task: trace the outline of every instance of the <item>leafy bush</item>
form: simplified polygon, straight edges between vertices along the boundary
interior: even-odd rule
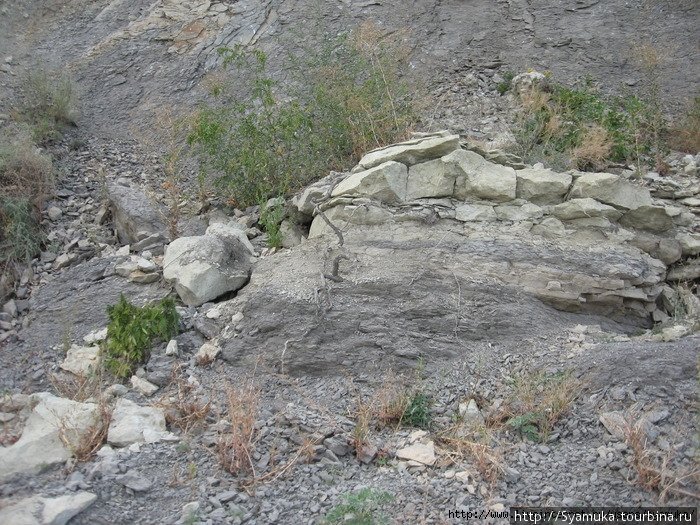
[[[284,218],[285,211],[283,205],[268,205],[266,203],[261,205],[261,212],[259,222],[267,234],[267,245],[271,248],[280,248],[282,245],[282,235],[280,231],[280,227],[281,223]]]
[[[539,87],[521,95],[523,110],[519,125],[516,130],[517,152],[526,159],[551,161],[556,167],[565,168],[561,164],[563,159],[568,159],[568,163],[579,169],[601,169],[609,162],[640,161],[649,159],[656,155],[660,146],[657,139],[659,125],[657,112],[648,104],[638,97],[632,95],[624,97],[607,96],[596,90],[591,82],[587,82],[577,89],[553,83],[548,92]]]
[[[247,51],[240,47],[219,49],[225,67],[235,66],[239,81],[231,98],[218,83],[212,91],[218,103],[200,108],[187,141],[198,151],[204,171],[215,174],[215,184],[237,205],[244,207],[299,188],[333,169],[350,167],[362,151],[402,138],[415,119],[406,83],[401,80],[400,74],[407,61],[395,54],[375,26],[364,25],[315,56],[308,58],[308,64],[295,66],[301,87],[295,97],[284,101],[277,99],[274,90],[277,85],[267,73],[267,57],[261,50]]]
[[[392,501],[393,497],[390,493],[369,488],[365,488],[355,492],[344,496],[344,503],[335,506],[325,517],[322,523],[326,524],[369,525],[388,523],[386,516],[381,513],[381,507]]]
[[[128,302],[122,294],[118,303],[107,308],[109,321],[106,345],[106,367],[118,377],[125,377],[131,374],[136,366],[147,361],[149,354],[149,348],[154,339],[168,341],[178,333],[179,320],[174,301],[168,298],[162,300],[156,303],[139,308]]]
[[[31,203],[26,197],[0,196],[0,263],[6,264],[16,262],[28,263],[40,250],[44,237],[42,231],[34,213]]]
[[[42,67],[27,74],[23,84],[24,103],[20,110],[20,118],[31,126],[34,140],[39,143],[59,138],[67,125],[75,124],[76,112],[76,97],[74,83],[65,73],[49,72]]]
[[[411,397],[406,407],[402,417],[401,422],[406,425],[425,429],[429,427],[431,421],[430,406],[430,399],[424,392],[416,392]]]

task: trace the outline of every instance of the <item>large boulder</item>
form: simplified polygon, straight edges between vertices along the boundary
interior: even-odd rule
[[[18,473],[35,474],[48,467],[68,460],[72,455],[72,450],[79,445],[81,439],[98,420],[98,406],[93,403],[82,403],[54,396],[48,393],[32,394],[32,403],[36,403],[26,422],[20,439],[9,447],[0,447],[0,481]]]
[[[700,254],[700,234],[690,233],[681,233],[676,236],[676,240],[680,243],[682,250],[683,256],[692,256]]]
[[[657,233],[664,232],[674,227],[672,218],[668,214],[665,207],[661,206],[641,206],[628,212],[621,218],[620,223],[624,226],[651,231]]]
[[[616,175],[607,173],[586,173],[578,177],[573,184],[570,194],[571,198],[582,197],[589,197],[623,210],[634,210],[640,207],[652,205],[651,195],[648,189],[628,182]]]
[[[197,306],[214,299],[226,293],[240,289],[248,281],[251,264],[251,247],[245,244],[229,229],[230,237],[223,235],[208,235],[193,237],[181,237],[169,244],[166,250],[163,266],[163,275],[165,279],[174,282],[176,291],[186,305]]]
[[[117,447],[123,447],[135,443],[152,443],[157,442],[167,436],[166,429],[166,423],[164,413],[160,408],[139,406],[135,403],[121,397],[117,402],[108,430],[107,443]]]
[[[332,192],[332,197],[343,196],[362,196],[390,204],[397,204],[405,201],[408,176],[408,168],[403,164],[391,160],[382,164],[351,175],[338,184]]]
[[[530,168],[516,171],[517,179],[517,185],[516,194],[518,198],[525,199],[539,205],[550,204],[556,204],[562,202],[572,183],[572,176],[567,173],[558,173],[545,169],[536,169]]]
[[[411,166],[409,170],[405,200],[410,201],[421,198],[428,198],[451,197],[454,190],[456,175],[455,171],[450,169],[441,159],[438,159]]]
[[[374,150],[364,155],[359,163],[359,167],[366,170],[389,161],[395,161],[410,166],[422,162],[442,157],[459,148],[459,136],[440,133],[403,142]]]
[[[165,216],[163,208],[148,198],[141,190],[128,186],[117,184],[109,184],[108,193],[111,206],[112,214],[119,239],[123,244],[135,244],[153,235],[162,234],[167,230],[163,220]]]
[[[515,200],[517,180],[515,169],[491,163],[473,151],[457,150],[442,158],[450,170],[454,170],[456,179],[454,193],[454,198],[462,200],[475,199],[484,199],[499,202]]]

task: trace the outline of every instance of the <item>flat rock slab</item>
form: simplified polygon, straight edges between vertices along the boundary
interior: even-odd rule
[[[79,493],[52,498],[34,496],[0,509],[0,523],[10,525],[65,525],[75,516],[93,504],[98,499],[95,494],[88,492],[77,492]]]
[[[459,148],[459,135],[449,135],[445,136],[437,135],[423,138],[419,138],[378,149],[365,154],[359,162],[359,166],[363,169],[369,169],[389,161],[399,162],[407,166],[411,166],[421,162],[441,157]]]
[[[424,465],[431,466],[435,464],[436,460],[434,445],[433,441],[429,441],[425,444],[421,443],[415,443],[409,446],[399,450],[397,450],[396,455],[399,459],[403,459],[409,461],[415,461]]]
[[[9,447],[0,447],[0,480],[20,473],[35,474],[50,466],[64,462],[72,456],[69,446],[76,446],[82,437],[97,420],[98,414],[98,406],[92,403],[82,403],[54,396],[48,393],[39,393],[31,396],[31,403],[36,403],[25,425],[20,439]]]
[[[99,346],[83,346],[71,345],[67,352],[66,357],[60,365],[61,368],[78,376],[84,377],[88,376],[91,372],[96,370],[99,362],[100,350]]]
[[[160,441],[166,433],[166,423],[163,411],[157,408],[140,406],[133,402],[122,398],[117,401],[108,430],[107,443],[117,447],[124,447],[134,443],[152,443]]]

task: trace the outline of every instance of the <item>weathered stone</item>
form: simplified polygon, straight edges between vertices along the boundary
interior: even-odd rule
[[[700,254],[700,234],[692,233],[680,233],[676,236],[676,240],[680,243],[682,250],[683,256],[692,256]]]
[[[39,393],[31,396],[32,400],[37,403],[26,422],[20,439],[9,447],[0,447],[0,479],[5,479],[16,473],[37,473],[46,468],[55,464],[64,462],[72,456],[71,448],[77,446],[81,438],[96,421],[98,414],[97,405],[90,403],[81,403],[57,397],[47,393]]]
[[[494,210],[499,220],[521,221],[539,218],[543,216],[543,209],[536,205],[531,203],[526,203],[521,206],[510,206],[506,205],[496,206]]]
[[[141,191],[133,187],[114,184],[108,184],[108,191],[112,214],[120,241],[125,244],[140,242],[144,237],[137,232],[148,232],[148,234],[159,234],[167,230],[161,217],[164,217],[162,208],[153,202]]]
[[[89,345],[93,345],[102,341],[107,338],[108,327],[104,327],[104,328],[92,331],[83,337],[83,342]]]
[[[549,204],[556,204],[562,202],[572,183],[572,176],[567,173],[557,173],[550,170],[542,169],[523,169],[516,172],[517,180],[516,196],[540,205]]]
[[[661,260],[664,264],[669,265],[679,260],[682,254],[680,243],[676,239],[661,238],[648,233],[641,232],[637,232],[633,239],[630,240],[630,244],[649,254],[653,257]]]
[[[538,224],[534,225],[531,231],[534,234],[542,236],[546,238],[555,238],[564,236],[566,233],[566,228],[562,222],[556,218],[552,217],[547,217]]]
[[[158,389],[158,386],[153,384],[146,380],[135,375],[131,377],[131,384],[134,389],[138,392],[147,397],[149,397],[155,393]]]
[[[133,272],[137,270],[138,266],[136,262],[131,260],[127,260],[115,266],[115,273],[120,276],[124,277],[128,277]]]
[[[700,259],[693,260],[690,260],[682,264],[674,266],[668,273],[667,278],[668,281],[692,281],[700,278]]]
[[[133,402],[121,397],[116,404],[108,430],[107,442],[113,446],[124,447],[134,443],[153,443],[161,440],[166,431],[165,416],[161,409],[153,407],[142,407]]]
[[[338,172],[331,172],[329,175],[305,188],[301,193],[293,198],[292,202],[300,212],[308,216],[314,215],[315,206],[328,192],[329,188],[344,178],[348,176],[347,174]]]
[[[285,218],[279,226],[279,233],[282,239],[282,247],[287,248],[291,248],[300,244],[305,237],[303,229],[297,224]]]
[[[672,219],[667,213],[665,208],[660,206],[641,206],[633,210],[628,211],[620,220],[620,223],[625,226],[660,233],[668,230],[673,227],[673,223]]]
[[[213,343],[207,342],[202,345],[196,354],[195,358],[198,363],[206,364],[214,361],[221,350],[219,346]]]
[[[599,420],[611,435],[619,439],[624,440],[626,435],[626,431],[628,427],[628,423],[622,413],[618,412],[606,412],[599,415]]]
[[[336,206],[325,211],[326,218],[337,227],[341,229],[345,228],[348,224],[363,225],[376,225],[385,223],[391,220],[392,216],[391,212],[376,205],[347,205],[345,206]],[[327,234],[334,235],[333,231],[327,224],[319,214],[314,219],[310,228],[309,235],[309,239]]]
[[[241,243],[236,244],[213,235],[206,235],[197,237],[181,237],[172,242],[165,252],[163,276],[167,280],[174,282],[176,291],[185,304],[197,306],[216,298],[227,292],[238,290],[248,281],[250,266],[250,251]]]
[[[587,173],[578,177],[573,184],[570,194],[572,198],[584,198],[589,197],[618,208],[628,210],[633,210],[643,206],[651,206],[652,202],[649,190],[626,181],[616,175],[607,173]]]
[[[623,214],[615,208],[601,203],[593,198],[575,198],[555,206],[552,211],[553,215],[562,220],[571,220],[583,218],[603,217],[615,220],[619,219]]]
[[[157,273],[145,273],[140,270],[135,270],[129,274],[128,279],[131,283],[132,282],[139,284],[148,284],[156,282],[160,279],[160,275]]]
[[[467,403],[460,403],[458,408],[460,417],[461,417],[463,426],[470,430],[474,430],[483,427],[485,420],[474,399],[470,399]]]
[[[405,198],[406,202],[421,198],[430,198],[449,197],[453,195],[456,177],[455,171],[451,169],[440,159],[436,159],[411,166],[408,173],[408,180]]]
[[[174,339],[173,339],[168,342],[168,343],[166,347],[165,354],[167,356],[178,356],[179,354],[178,342]]]
[[[59,207],[53,206],[48,208],[47,212],[48,216],[51,221],[56,221],[62,217],[62,211]]]
[[[456,178],[454,197],[461,200],[466,200],[470,198],[477,198],[501,202],[505,202],[515,199],[517,180],[515,169],[490,163],[473,151],[458,150],[442,158],[449,169],[454,170]]]
[[[152,486],[152,482],[134,469],[133,469],[124,474],[116,477],[116,481],[127,488],[132,490],[135,492],[146,492],[150,490]]]
[[[93,504],[97,499],[97,495],[87,492],[77,492],[79,493],[51,498],[34,496],[0,509],[0,523],[11,525],[65,525],[75,516]]]
[[[411,140],[397,144],[392,145],[372,151],[363,156],[358,164],[364,169],[369,169],[389,161],[399,162],[407,166],[411,166],[418,163],[442,157],[459,148],[459,135],[436,135]]]
[[[250,255],[255,255],[255,248],[250,242],[245,232],[244,228],[237,227],[238,223],[234,222],[230,223],[217,223],[219,222],[210,224],[206,230],[205,235],[212,235],[220,238],[228,242],[234,246],[238,247],[239,244],[247,250]]]
[[[91,346],[83,347],[72,344],[67,351],[66,356],[60,366],[62,369],[82,377],[87,377],[91,372],[96,371],[99,363],[100,349],[98,346]]]
[[[455,219],[462,222],[481,221],[491,221],[498,220],[493,206],[485,205],[479,205],[465,204],[458,206],[455,210]]]
[[[410,461],[415,461],[424,465],[431,466],[435,464],[436,460],[434,445],[433,441],[429,441],[425,444],[421,443],[415,443],[407,447],[397,450],[396,455],[398,458]]]
[[[405,202],[408,176],[408,169],[405,165],[390,161],[371,168],[351,175],[338,184],[332,192],[333,197],[342,196],[365,196],[385,203],[394,204]]]

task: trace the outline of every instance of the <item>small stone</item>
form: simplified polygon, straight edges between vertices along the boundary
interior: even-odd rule
[[[102,341],[107,338],[107,332],[108,330],[107,327],[97,330],[92,331],[82,338],[86,344],[91,345]]]
[[[212,343],[208,342],[203,344],[200,348],[195,357],[198,364],[207,364],[213,362],[219,354],[221,350],[218,346]]]
[[[133,469],[123,475],[117,476],[116,481],[126,487],[136,492],[146,492],[150,490],[152,486],[152,482],[143,476],[136,470]]]
[[[116,256],[128,256],[130,253],[130,245],[127,244],[127,245],[120,247],[115,253]]]
[[[175,356],[179,355],[179,350],[177,341],[175,339],[171,339],[166,346],[165,355],[170,356]]]
[[[435,464],[436,459],[433,441],[429,441],[427,444],[420,443],[416,443],[402,449],[398,450],[396,454],[398,458],[410,461],[415,461],[424,465],[431,466]]]
[[[156,282],[160,279],[160,275],[157,273],[145,273],[139,270],[137,270],[130,273],[128,277],[128,281],[140,284],[148,284]]]
[[[51,206],[53,207],[48,208],[47,213],[50,220],[55,221],[56,221],[61,218],[62,214],[62,210],[55,206]]]
[[[131,383],[133,388],[144,396],[149,397],[157,391],[159,387],[153,384],[146,380],[135,375],[131,377]]]

